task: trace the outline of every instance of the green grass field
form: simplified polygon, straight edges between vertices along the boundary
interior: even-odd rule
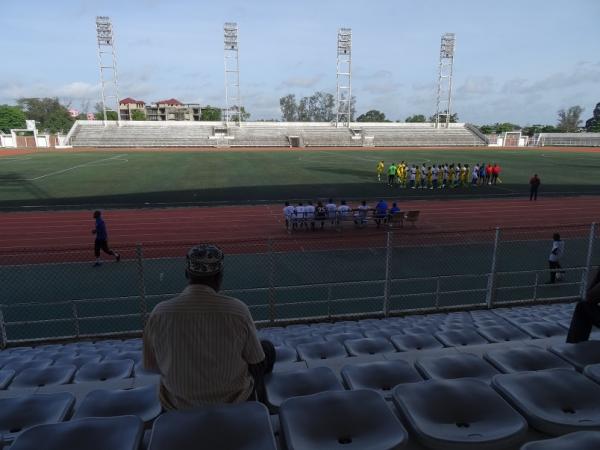
[[[361,151],[294,150],[275,152],[216,150],[212,152],[139,152],[135,151],[59,152],[38,153],[13,156],[0,156],[0,207],[11,208],[27,205],[62,206],[88,205],[135,206],[154,204],[255,203],[318,197],[372,198],[390,193],[384,183],[375,182],[375,163],[380,160],[387,162],[404,160],[410,163],[454,163],[498,162],[503,169],[502,185],[476,190],[450,190],[431,193],[403,191],[405,196],[440,197],[450,196],[457,197],[491,195],[505,196],[520,195],[528,189],[527,182],[534,171],[540,174],[545,194],[600,194],[597,181],[600,165],[600,153],[564,152],[537,150],[487,150],[438,149],[385,151],[368,149]]]

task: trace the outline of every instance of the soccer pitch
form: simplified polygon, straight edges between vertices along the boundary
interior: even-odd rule
[[[384,183],[376,183],[375,166],[378,161],[417,163],[433,164],[493,162],[502,166],[501,185],[476,189],[465,188],[432,192],[397,190],[393,195],[397,197],[434,198],[454,198],[521,195],[528,191],[528,179],[534,172],[540,174],[544,195],[577,194],[598,194],[597,178],[600,168],[600,153],[550,150],[500,150],[488,149],[365,150],[357,151],[331,150],[292,150],[270,151],[252,150],[176,151],[143,151],[123,149],[115,151],[59,151],[0,156],[0,206],[6,208],[26,206],[121,206],[258,203],[308,198],[329,197],[355,199],[390,195],[391,191]]]

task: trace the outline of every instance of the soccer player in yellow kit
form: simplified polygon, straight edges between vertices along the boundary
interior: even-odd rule
[[[381,176],[383,173],[385,169],[384,161],[380,161],[377,165],[376,169],[377,177],[378,181],[381,181]]]
[[[427,188],[432,189],[432,170],[431,166],[428,166],[427,171]]]

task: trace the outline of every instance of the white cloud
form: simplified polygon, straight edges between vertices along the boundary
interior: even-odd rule
[[[284,88],[291,88],[295,87],[300,88],[310,88],[315,86],[323,79],[324,75],[322,74],[316,74],[318,75],[301,77],[302,76],[295,77],[291,77],[283,81],[279,87],[279,89]]]
[[[493,94],[495,90],[495,83],[493,77],[489,76],[476,76],[467,78],[463,84],[457,88],[457,95],[465,97],[477,96]]]

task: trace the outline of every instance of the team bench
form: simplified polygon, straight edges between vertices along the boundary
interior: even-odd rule
[[[288,227],[288,232],[316,229],[315,230],[328,228],[340,231],[345,227],[350,225],[356,228],[364,228],[373,224],[378,228],[384,228],[391,229],[400,227],[403,228],[405,222],[410,223],[414,227],[419,218],[420,214],[420,210],[412,210],[391,215],[387,214],[383,217],[377,214],[374,209],[364,210],[354,209],[343,215],[338,213],[333,217],[318,218],[294,217]]]

